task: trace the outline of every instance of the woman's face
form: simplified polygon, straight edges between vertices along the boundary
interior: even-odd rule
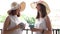
[[[20,9],[18,9],[16,10],[16,14],[17,16],[19,12],[20,14]]]
[[[37,5],[36,7],[39,12],[41,10],[40,5]]]

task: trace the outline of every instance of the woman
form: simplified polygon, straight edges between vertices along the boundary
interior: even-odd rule
[[[12,4],[12,9],[8,12],[9,16],[8,15],[5,21],[2,34],[22,34],[22,28],[24,27],[20,26],[20,24],[21,23],[18,18],[19,16],[20,18],[20,9],[19,4],[18,4],[14,2]],[[24,26],[25,28],[25,25]]]
[[[51,27],[50,19],[49,18],[47,14],[46,6],[45,5],[41,3],[37,3],[37,6],[36,7],[38,12],[37,15],[36,20],[35,27],[30,30],[36,32],[36,34],[52,34]]]

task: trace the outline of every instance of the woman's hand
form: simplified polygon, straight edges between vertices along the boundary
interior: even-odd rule
[[[31,28],[31,31],[36,31],[36,28]]]
[[[39,29],[33,28],[31,28],[31,31],[39,31]]]
[[[19,23],[16,27],[17,29],[21,27],[20,26]]]
[[[44,30],[42,29],[31,28],[31,31],[36,32],[38,31],[41,32]]]
[[[24,23],[20,23],[19,25],[18,23],[18,27],[22,29],[25,29],[25,24]]]

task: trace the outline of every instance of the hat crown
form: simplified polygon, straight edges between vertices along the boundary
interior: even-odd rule
[[[11,9],[14,10],[18,9],[19,8],[19,4],[15,2],[14,1],[11,5]]]

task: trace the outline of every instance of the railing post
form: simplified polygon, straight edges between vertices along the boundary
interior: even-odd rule
[[[28,34],[28,29],[26,29],[26,34]]]
[[[56,29],[56,34],[58,33],[58,29]]]
[[[60,34],[59,31],[60,29],[53,29],[53,34]]]
[[[31,34],[33,34],[33,31],[31,31]]]
[[[1,34],[2,34],[2,29],[0,29],[1,30]]]
[[[54,28],[53,30],[53,34],[54,34]]]
[[[58,29],[58,34],[59,34],[60,34],[60,33],[59,33],[60,29]]]

